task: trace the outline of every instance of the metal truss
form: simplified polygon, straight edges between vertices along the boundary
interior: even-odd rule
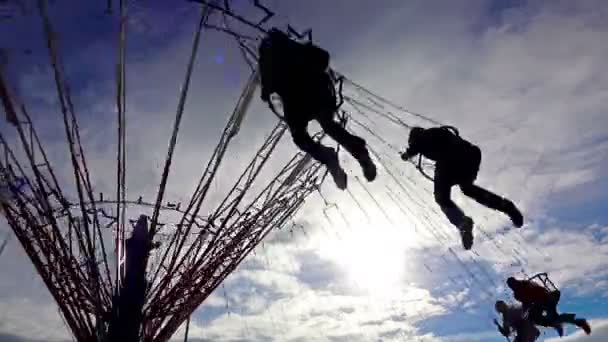
[[[276,124],[247,166],[219,204],[208,212],[201,213],[211,186],[234,137],[238,134],[259,82],[258,71],[252,73],[229,119],[188,203],[169,203],[161,190],[155,201],[127,200],[125,192],[126,155],[125,104],[124,25],[121,25],[119,65],[117,81],[118,145],[116,199],[95,191],[80,138],[80,128],[57,46],[57,39],[47,12],[47,1],[38,0],[37,5],[44,27],[60,110],[60,116],[68,148],[72,185],[60,184],[30,115],[0,68],[0,105],[9,124],[0,131],[0,185],[8,187],[10,198],[0,198],[2,213],[59,307],[62,316],[77,341],[107,341],[109,334],[122,326],[116,320],[135,307],[124,296],[138,288],[130,279],[142,280],[128,265],[134,265],[145,274],[147,282],[140,325],[128,336],[139,336],[141,341],[168,341],[177,329],[272,230],[280,228],[293,218],[308,196],[320,187],[326,175],[325,170],[305,154],[297,153],[269,180],[261,180],[260,175],[287,130],[282,121]],[[129,247],[126,238],[125,215],[127,206],[137,206],[153,212],[151,218],[129,219],[132,224],[138,223],[138,229],[127,229],[133,234],[138,231],[139,250]],[[243,18],[233,11],[228,1],[205,2],[208,8],[235,18]],[[257,0],[252,3],[262,11],[263,18],[250,24],[260,28],[274,15]],[[203,13],[191,56],[197,51],[200,28],[207,24],[208,11]],[[168,223],[164,214],[170,212],[179,219],[174,223]],[[180,99],[179,117],[183,108],[187,86]],[[121,24],[124,21],[124,2],[120,1]],[[189,81],[193,58],[185,79]],[[112,257],[117,265],[109,264]],[[178,139],[175,133],[171,143]]]

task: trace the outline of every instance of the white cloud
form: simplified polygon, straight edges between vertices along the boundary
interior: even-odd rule
[[[553,188],[558,191],[570,188],[581,185],[594,180],[597,176],[595,175],[593,170],[580,170],[576,171],[561,175],[560,179],[557,180]]]
[[[22,298],[7,299],[7,298],[0,300],[0,330],[2,333],[13,334],[16,336],[26,336],[30,339],[52,341],[64,341],[70,338],[61,319],[55,303],[34,301],[30,299]]]
[[[209,307],[222,308],[226,307],[227,303],[226,299],[221,295],[219,291],[215,291],[206,299],[204,303],[205,307]]]
[[[246,340],[258,339],[262,336],[268,336],[275,340],[295,341],[300,340],[324,341],[343,336],[350,336],[351,341],[362,341],[395,331],[400,336],[409,336],[417,331],[412,325],[417,314],[415,308],[411,310],[413,319],[409,320],[410,314],[396,308],[381,308],[364,297],[347,296],[303,290],[296,296],[289,298],[277,299],[262,312],[257,312],[251,315],[245,315],[235,310],[229,315],[224,315],[206,324],[199,324],[206,327],[200,336],[193,332],[192,337],[202,336],[220,341],[226,341],[242,338]]]
[[[464,333],[447,336],[441,336],[439,340],[446,342],[465,342],[486,341],[489,339],[496,338],[500,334],[496,331],[484,331],[482,332],[468,333]]]
[[[574,333],[563,338],[551,338],[546,341],[549,342],[603,342],[608,340],[608,320],[604,319],[598,319],[596,320],[591,320],[590,322],[592,329],[591,335],[587,335],[581,331],[577,331]]]
[[[567,231],[563,229],[549,229],[527,239],[529,252],[528,265],[529,270],[539,272],[543,271],[548,272],[557,284],[574,286],[583,292],[598,291],[594,281],[601,279],[607,275],[605,264],[608,257],[608,246],[593,237],[593,230],[588,228],[579,228],[579,231]],[[594,251],[584,255],[584,262],[571,256],[576,255],[581,251]]]

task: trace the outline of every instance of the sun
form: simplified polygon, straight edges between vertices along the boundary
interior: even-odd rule
[[[396,295],[402,287],[405,266],[408,247],[411,243],[413,238],[406,230],[402,231],[393,226],[367,225],[362,225],[340,230],[340,237],[323,240],[319,245],[319,255],[336,263],[344,272],[347,276],[349,281],[358,289],[363,290],[374,296],[387,297]]]

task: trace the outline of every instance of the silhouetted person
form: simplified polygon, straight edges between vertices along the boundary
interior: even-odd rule
[[[447,217],[450,222],[460,230],[464,249],[471,249],[473,242],[473,220],[467,216],[463,212],[451,199],[451,188],[455,185],[459,185],[463,193],[486,207],[503,212],[508,215],[516,227],[521,227],[523,223],[523,216],[512,202],[474,184],[478,173],[481,161],[481,150],[476,146],[460,137],[455,127],[443,126],[434,128],[424,129],[420,127],[413,127],[409,136],[409,147],[401,156],[403,160],[407,160],[421,153],[425,158],[435,161],[434,190],[435,200]]]
[[[512,332],[515,332],[516,336],[513,342],[534,342],[540,335],[540,331],[535,327],[533,323],[526,319],[525,312],[522,307],[514,305],[509,305],[503,301],[497,301],[495,304],[495,310],[502,315],[502,325],[496,319],[494,322],[501,334],[506,337],[510,336]]]
[[[507,280],[507,285],[513,291],[513,295],[516,300],[522,303],[523,308],[529,312],[529,317],[535,324],[546,327],[551,327],[555,328],[560,336],[563,336],[563,323],[567,323],[575,325],[584,330],[586,334],[590,334],[591,330],[590,326],[586,320],[581,318],[576,318],[575,314],[568,313],[558,314],[557,308],[561,295],[560,290],[550,291],[544,287],[532,281],[526,280],[518,280],[511,276]]]
[[[271,104],[270,95],[277,92],[283,104],[284,119],[290,130],[294,143],[303,151],[309,154],[328,168],[337,186],[341,189],[345,189],[347,185],[347,175],[340,166],[336,150],[314,141],[307,131],[308,122],[317,120],[325,133],[331,137],[357,159],[363,170],[364,175],[369,182],[376,178],[376,167],[370,157],[365,140],[351,134],[338,122],[333,119],[337,108],[337,101],[333,82],[327,71],[329,64],[330,56],[328,52],[310,43],[302,44],[290,39],[285,33],[273,28],[262,41],[259,48],[259,63],[261,74],[262,100]]]

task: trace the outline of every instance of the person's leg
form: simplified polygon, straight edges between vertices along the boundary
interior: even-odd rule
[[[561,294],[559,290],[550,293],[550,298],[548,302],[545,306],[545,310],[547,318],[550,320],[556,321],[559,320],[559,316],[560,316],[557,310],[557,307]]]
[[[590,325],[586,319],[582,318],[579,318],[575,320],[574,324],[578,327],[584,330],[584,331],[588,336],[591,332],[591,328]]]
[[[474,184],[478,174],[482,158],[481,151],[476,145],[470,145],[462,161],[466,165],[462,167],[459,176],[460,186],[463,194],[473,199],[479,203],[487,207],[504,213],[509,216],[515,226],[520,228],[523,224],[523,218],[520,212],[513,203],[509,200],[491,192]]]
[[[288,125],[294,142],[299,149],[311,155],[312,158],[326,165],[327,165],[335,152],[332,148],[324,146],[319,143],[314,141],[307,131],[307,123],[299,122],[295,124],[288,121]]]
[[[540,336],[540,331],[537,327],[533,326],[531,328],[531,337],[530,341],[533,342],[537,340]]]
[[[503,198],[495,194],[472,183],[467,184],[461,184],[460,186],[463,193],[467,196],[473,199],[479,203],[487,207],[492,209],[501,211],[505,204]]]
[[[544,310],[544,307],[540,305],[535,304],[530,307],[528,312],[530,320],[535,324],[540,326],[547,327],[551,326],[551,322],[548,322],[546,318],[543,314]]]
[[[513,340],[512,342],[528,342],[523,340],[524,336],[518,333],[516,333],[516,335]]]
[[[462,224],[465,217],[466,217],[461,209],[455,204],[451,198],[451,189],[454,184],[454,182],[451,174],[447,167],[438,164],[436,166],[434,180],[434,197],[436,202],[449,220],[454,226],[458,227]]]
[[[444,165],[437,164],[435,169],[434,186],[434,195],[436,203],[437,203],[450,222],[460,230],[462,238],[463,245],[465,249],[471,249],[473,242],[473,238],[472,231],[473,223],[472,219],[466,216],[463,212],[451,199],[451,189],[454,184],[453,176],[450,172],[449,168]]]
[[[367,153],[366,144],[365,140],[348,132],[346,129],[333,119],[333,113],[323,113],[318,116],[318,121],[325,133],[331,137],[357,159],[363,154]]]
[[[563,323],[573,324],[582,329],[588,334],[590,334],[591,329],[586,319],[580,318],[576,318],[576,315],[572,313],[565,313],[559,314],[557,311],[557,306],[559,302],[562,293],[558,290],[555,291],[551,292],[551,301],[546,310],[547,312],[547,317],[557,322],[561,325]]]
[[[376,177],[376,167],[373,162],[366,147],[366,143],[365,140],[348,132],[346,129],[333,119],[333,113],[329,112],[324,112],[318,116],[318,121],[325,133],[331,137],[354,157],[360,164],[363,170],[365,178],[369,181],[373,181]]]
[[[556,330],[560,337],[563,336],[564,331],[562,322],[559,315],[557,311],[557,301],[553,300],[544,305],[543,309],[545,313],[543,317],[544,322],[544,326],[552,327]]]
[[[323,145],[313,140],[307,130],[308,121],[300,120],[295,120],[286,115],[286,121],[289,127],[294,142],[298,148],[307,153],[314,159],[325,165],[330,172],[338,188],[343,189],[347,188],[347,176],[343,169],[340,167],[338,157],[336,151],[332,148]]]
[[[586,334],[590,334],[591,332],[591,328],[589,324],[586,319],[582,318],[576,318],[576,315],[572,313],[562,313],[561,315],[560,313],[558,320],[561,322],[571,324],[576,326],[584,330]]]
[[[540,332],[534,325],[527,322],[522,322],[516,329],[516,336],[513,342],[533,342],[540,336]]]
[[[575,325],[576,321],[576,315],[572,313],[563,313],[558,315],[558,319],[563,323],[571,324]]]
[[[487,207],[504,213],[509,216],[515,226],[520,228],[523,224],[523,217],[521,213],[512,202],[474,184],[470,183],[471,184],[463,184],[460,186],[463,194],[473,199],[479,203]]]

